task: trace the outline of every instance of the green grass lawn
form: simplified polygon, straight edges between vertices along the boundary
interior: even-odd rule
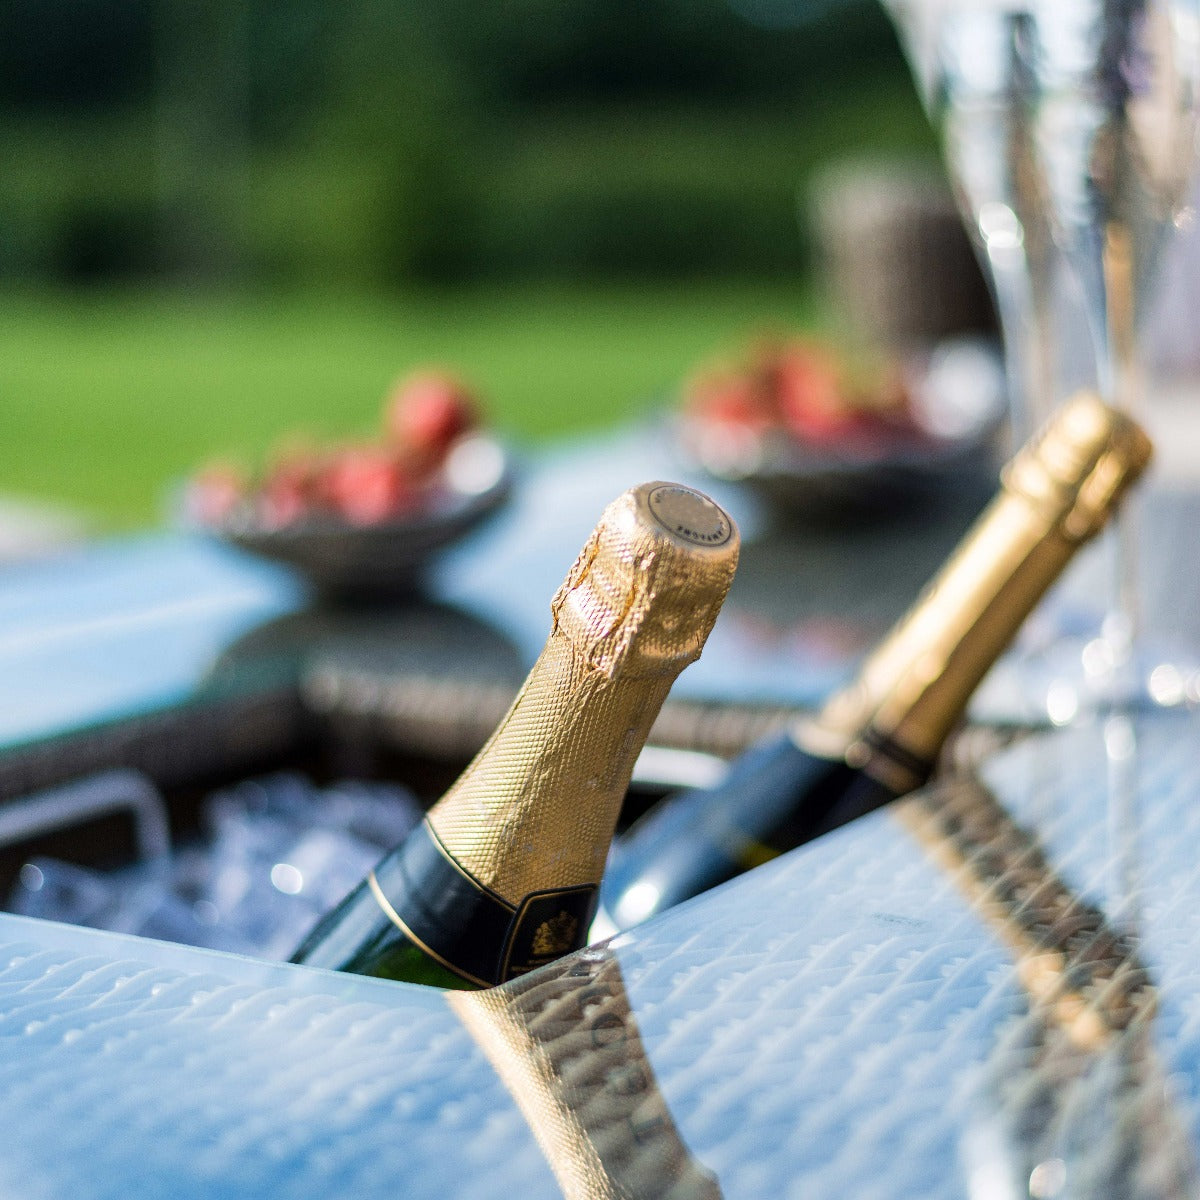
[[[161,520],[166,488],[203,458],[226,455],[254,463],[281,437],[297,431],[320,439],[370,434],[375,427],[382,397],[393,377],[420,363],[452,365],[478,386],[496,423],[518,440],[559,436],[625,419],[664,399],[696,361],[759,330],[812,324],[817,307],[801,284],[707,284],[630,287],[503,287],[398,298],[188,298],[170,294],[0,294],[0,493],[49,499],[84,508],[101,527],[123,527]]]

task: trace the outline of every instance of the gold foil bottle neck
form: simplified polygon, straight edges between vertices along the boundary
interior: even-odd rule
[[[971,693],[1084,541],[1102,529],[1128,487],[1139,477],[1151,458],[1151,441],[1134,421],[1086,392],[1069,399],[1003,471],[1001,490],[914,605],[866,661],[854,682],[833,696],[815,719],[796,729],[796,741],[815,753],[873,762],[872,772],[887,770],[886,784],[903,791],[922,781],[906,769],[890,770],[864,736],[870,728],[912,756],[929,761],[965,708]]]
[[[566,637],[586,659],[588,666],[606,675],[667,671],[674,674],[698,657],[733,577],[740,543],[733,522],[712,500],[695,490],[677,484],[654,482],[629,490],[610,503],[551,605],[556,631]]]
[[[736,568],[739,540],[733,521],[697,490],[655,481],[625,492],[608,506],[552,603],[553,627],[548,641],[510,709],[476,759],[428,815],[428,822],[452,859],[475,880],[515,907],[532,892],[598,885],[632,768],[671,684],[683,667],[698,657],[720,609]]]

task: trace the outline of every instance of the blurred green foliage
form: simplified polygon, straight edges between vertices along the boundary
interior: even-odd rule
[[[766,328],[792,329],[820,318],[811,297],[794,284],[724,283],[496,286],[357,297],[312,294],[288,298],[101,291],[4,294],[0,309],[4,437],[0,438],[0,489],[81,505],[107,526],[142,524],[163,512],[169,481],[181,479],[204,459],[223,456],[253,467],[285,436],[332,440],[374,436],[386,390],[398,375],[418,364],[449,364],[478,388],[490,419],[520,441],[591,429],[671,405],[680,381],[697,362]]]
[[[758,28],[723,0],[516,0],[493,6],[458,0],[291,0],[8,0],[0,9],[0,275],[78,280],[153,275],[357,289],[463,279],[796,274],[809,255],[796,213],[798,192],[819,164],[842,153],[929,151],[931,139],[886,19],[875,3],[733,0],[743,9],[787,16],[784,28]]]

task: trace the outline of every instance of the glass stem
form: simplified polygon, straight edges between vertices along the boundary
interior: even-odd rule
[[[1122,222],[1109,221],[1104,233],[1103,256],[1104,293],[1106,298],[1105,327],[1111,403],[1138,418],[1142,407],[1142,383],[1137,351],[1134,284],[1135,264],[1130,231]],[[1137,542],[1137,522],[1134,507],[1126,503],[1117,515],[1113,537],[1113,558],[1112,627],[1105,632],[1119,663],[1130,663],[1139,625],[1136,552]]]
[[[1052,407],[1052,371],[1048,351],[1045,290],[1033,280],[1023,255],[1018,251],[988,254],[997,311],[1000,322],[1009,395],[1010,429],[1010,456],[1026,442],[1050,414]]]

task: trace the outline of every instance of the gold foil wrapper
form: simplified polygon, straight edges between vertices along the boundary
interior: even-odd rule
[[[633,765],[675,676],[700,654],[733,578],[740,545],[735,525],[723,511],[702,493],[674,484],[653,481],[630,490],[611,502],[552,603],[553,629],[546,646],[504,719],[471,765],[429,813],[428,821],[453,859],[478,882],[516,906],[530,892],[598,884]]]
[[[1098,533],[1106,524],[1127,488],[1138,479],[1152,458],[1151,439],[1131,417],[1108,406],[1092,393],[1080,393],[1065,403],[1040,433],[1016,456],[1003,473],[1005,491],[1025,497],[1063,538],[1083,542]]]
[[[1082,544],[1102,529],[1128,487],[1139,477],[1151,458],[1151,441],[1134,421],[1086,392],[1069,400],[1004,470],[1002,489],[916,603],[868,659],[855,681],[830,700],[817,718],[796,730],[797,741],[814,752],[857,760],[900,793],[922,780],[878,755],[860,739],[870,726],[916,757],[931,759],[964,709],[972,691]]]
[[[568,1200],[719,1200],[721,1192],[714,1175],[691,1155],[661,1094],[633,1016],[618,962],[611,952],[601,948],[581,952],[515,982],[485,992],[448,994],[447,1000],[487,1056],[527,1121]]]
[[[609,505],[551,604],[556,633],[566,637],[589,668],[606,676],[666,673],[672,677],[698,657],[723,602],[736,566],[739,542],[732,520],[706,496],[682,485],[655,482],[627,491]]]

